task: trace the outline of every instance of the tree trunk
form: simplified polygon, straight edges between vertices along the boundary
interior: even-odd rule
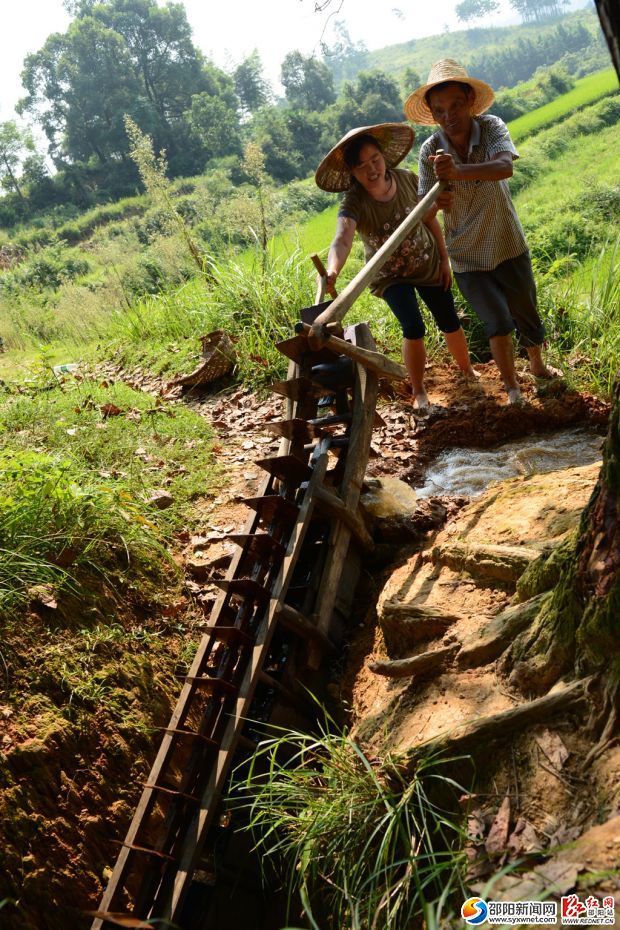
[[[609,48],[619,79],[620,79],[620,8],[618,7],[617,0],[595,0],[598,13],[602,29],[608,44]]]
[[[5,157],[3,160],[5,167],[6,172],[9,177],[14,190],[18,195],[21,201],[25,203],[25,198],[16,178],[7,159]]]
[[[603,452],[603,462],[599,478],[581,519],[575,544],[567,548],[552,596],[546,599],[532,627],[516,640],[505,663],[512,668],[511,678],[514,684],[529,692],[540,692],[546,689],[563,674],[573,671],[579,677],[599,673],[605,674],[607,692],[613,695],[614,706],[620,679],[620,401],[620,376],[613,389],[613,405]]]

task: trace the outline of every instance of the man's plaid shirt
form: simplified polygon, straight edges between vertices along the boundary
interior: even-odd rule
[[[522,255],[528,248],[522,228],[511,199],[507,180],[495,181],[454,181],[450,183],[454,192],[452,208],[443,212],[445,240],[454,272],[485,271],[492,270],[504,261]],[[511,152],[514,161],[518,155],[505,124],[500,118],[490,115],[474,116],[466,165],[486,162],[499,152]],[[433,165],[427,158],[441,148],[452,155],[457,163],[463,163],[440,129],[422,144],[419,159],[419,194],[422,198],[436,182]]]

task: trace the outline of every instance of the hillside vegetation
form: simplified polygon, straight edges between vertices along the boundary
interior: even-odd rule
[[[462,63],[473,76],[486,80],[497,89],[512,86],[531,77],[539,66],[547,67],[564,59],[571,73],[581,74],[607,66],[609,58],[596,15],[593,10],[589,9],[566,15],[560,23],[553,21],[546,23],[523,23],[517,26],[471,28],[413,40],[381,49],[367,52],[363,60],[363,68],[383,70],[402,80],[410,69],[416,70],[424,82],[433,62],[445,57],[452,57]]]
[[[248,146],[261,149],[265,177],[277,185],[307,177],[336,139],[353,126],[403,119],[403,99],[423,79],[432,61],[448,55],[462,60],[471,72],[500,90],[534,79],[535,87],[521,98],[498,100],[498,114],[510,119],[551,100],[579,78],[608,64],[606,47],[594,11],[588,10],[566,16],[544,16],[540,23],[490,29],[472,29],[410,42],[371,54],[352,43],[345,29],[338,47],[325,50],[322,58],[291,50],[280,64],[284,100],[276,100],[265,79],[258,53],[254,52],[235,68],[225,72],[206,59],[193,43],[183,6],[160,7],[155,0],[108,0],[104,4],[73,3],[74,18],[65,32],[48,38],[40,49],[25,58],[23,72],[25,94],[18,106],[19,113],[31,119],[48,145],[46,155],[38,149],[33,133],[11,120],[0,123],[0,179],[8,194],[0,199],[0,226],[19,237],[32,226],[63,228],[65,241],[76,242],[87,228],[80,215],[99,204],[110,204],[143,191],[142,180],[130,156],[126,117],[152,138],[155,152],[163,152],[169,179],[222,173],[235,188],[252,180],[245,167]],[[420,143],[429,129],[417,128]]]
[[[510,133],[515,142],[533,134],[543,128],[551,126],[563,120],[577,111],[601,98],[618,92],[618,83],[616,74],[613,68],[609,68],[578,80],[570,91],[541,106],[532,112],[519,117],[510,123]]]
[[[337,197],[319,191],[310,179],[279,188],[272,186],[264,173],[233,187],[225,170],[169,184],[170,204],[146,195],[96,209],[56,228],[28,229],[3,245],[7,268],[0,278],[0,334],[10,350],[69,340],[77,347],[69,352],[82,358],[85,346],[95,338],[122,345],[122,356],[128,364],[149,352],[158,372],[176,373],[191,363],[199,332],[225,325],[249,341],[242,355],[243,376],[253,381],[268,379],[282,364],[271,344],[297,316],[298,307],[312,303],[312,269],[305,256],[314,251],[325,252],[333,234]],[[585,261],[613,235],[620,208],[613,153],[617,150],[620,96],[613,93],[518,143],[521,156],[511,182],[537,265],[547,287],[579,261]],[[573,111],[575,90],[583,102],[610,87],[608,71],[588,78],[555,101],[555,113]],[[378,302],[365,295],[352,313],[375,317],[379,336],[397,351],[397,332],[390,319],[383,319]],[[178,229],[178,220],[189,230],[216,282],[200,274]],[[608,386],[613,357],[599,355],[601,384]],[[267,266],[257,242],[262,222],[270,239]],[[163,354],[156,348],[163,341],[179,342],[177,352]],[[350,275],[360,263],[362,251],[356,250],[346,269]],[[576,164],[583,165],[584,186],[574,186]],[[596,364],[587,369],[589,377],[598,378]],[[236,261],[231,250],[242,247],[246,249]],[[539,117],[536,124],[543,128],[546,117]],[[170,205],[177,217],[171,222]]]

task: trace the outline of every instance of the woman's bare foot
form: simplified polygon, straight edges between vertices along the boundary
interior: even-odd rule
[[[520,405],[524,403],[524,399],[522,394],[520,388],[516,387],[514,388],[507,388],[508,403],[511,405]]]
[[[413,406],[415,410],[422,411],[426,410],[429,406],[430,403],[427,395],[425,391],[422,391],[414,395],[413,402]]]
[[[543,364],[541,367],[537,367],[531,366],[531,374],[536,378],[547,380],[550,380],[563,377],[563,371],[552,366]]]

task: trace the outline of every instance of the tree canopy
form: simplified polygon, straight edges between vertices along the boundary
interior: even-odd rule
[[[256,49],[235,68],[233,74],[234,88],[245,116],[254,113],[269,102],[272,96],[269,84],[263,75],[262,64],[258,51]]]
[[[134,193],[141,183],[130,153],[124,118],[128,117],[150,138],[155,151],[164,153],[169,177],[197,174],[221,159],[222,169],[241,177],[241,156],[249,141],[261,146],[267,174],[280,183],[308,175],[339,137],[356,126],[404,118],[402,101],[422,79],[411,65],[400,72],[400,82],[381,70],[359,70],[370,57],[363,43],[353,42],[344,23],[335,22],[333,45],[321,45],[322,56],[308,56],[295,49],[286,55],[280,68],[285,99],[275,99],[256,49],[226,72],[208,60],[194,44],[183,4],[158,0],[63,0],[73,19],[66,31],[51,34],[40,49],[25,59],[22,78],[26,93],[17,110],[39,124],[47,141],[47,153],[59,171],[50,176],[43,155],[29,148],[33,140],[5,124],[6,157],[0,153],[0,175],[7,193],[0,211],[8,224],[50,205],[69,202],[80,207]],[[590,47],[594,40],[585,24],[565,22],[536,34],[524,29],[516,42],[471,53],[465,62],[469,72],[499,88],[530,78],[537,67]],[[566,0],[509,0],[527,21],[548,18],[560,10]],[[491,13],[499,0],[461,0],[456,9],[463,22]]]
[[[18,173],[20,168],[34,168],[33,158],[35,147],[30,131],[20,129],[15,121],[0,122],[0,175],[2,179],[2,187],[14,191],[22,201],[24,197],[18,181]]]
[[[455,9],[458,19],[462,22],[469,22],[495,12],[499,9],[499,2],[496,0],[462,0],[462,2],[458,3]]]
[[[112,0],[96,4],[83,0],[70,5],[76,16],[66,32],[51,35],[40,50],[26,58],[22,79],[27,94],[19,104],[20,112],[30,114],[40,123],[49,141],[49,153],[57,165],[95,160],[99,165],[125,158],[129,148],[122,118],[128,114],[153,137],[155,147],[165,149],[173,171],[192,135],[183,114],[191,109],[194,96],[205,94],[221,101],[220,109],[236,122],[238,103],[232,78],[207,61],[193,44],[183,4],[173,3],[161,8],[154,0]],[[196,149],[195,136],[191,142]]]
[[[332,72],[324,62],[312,56],[304,56],[300,51],[292,51],[284,58],[281,68],[281,80],[285,90],[286,98],[292,106],[307,110],[319,110],[329,105],[335,101],[336,97]]]

